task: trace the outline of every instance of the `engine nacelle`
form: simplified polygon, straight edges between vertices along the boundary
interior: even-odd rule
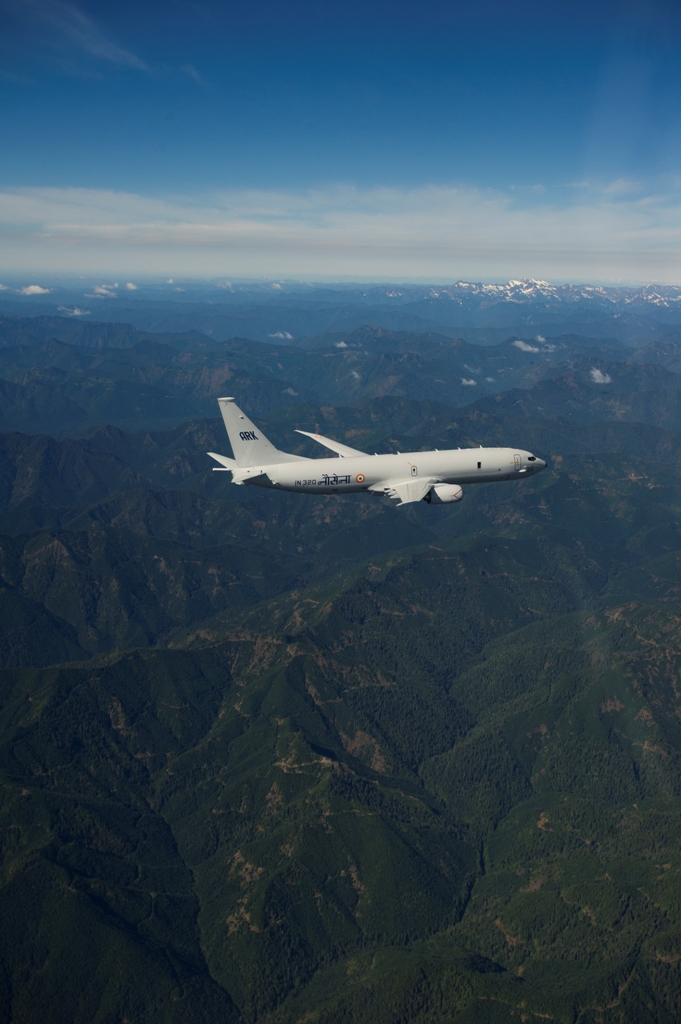
[[[433,486],[425,498],[428,503],[441,504],[457,502],[463,500],[463,492],[461,486],[457,485],[438,484]]]

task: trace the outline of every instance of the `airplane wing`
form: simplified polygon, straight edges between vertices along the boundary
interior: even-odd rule
[[[301,434],[310,437],[331,450],[336,452],[341,457],[349,457],[367,455],[368,453],[347,446],[318,434],[306,432],[301,430],[295,430]]]
[[[206,453],[212,458],[218,462],[226,469],[234,470],[238,467],[236,461],[225,456],[210,452]]]
[[[386,493],[391,499],[399,499],[398,506],[422,500],[431,488],[437,481],[430,478],[425,479],[409,479],[401,481],[389,481],[374,485],[368,489],[373,492]]]

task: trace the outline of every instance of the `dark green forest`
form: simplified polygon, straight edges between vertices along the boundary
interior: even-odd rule
[[[1,772],[0,1020],[13,1024],[490,1024],[552,1020],[564,1024],[675,1024],[681,1014],[681,334],[672,332],[640,348],[577,334],[479,345],[431,333],[364,328],[283,345],[237,339],[217,343],[198,331],[153,334],[122,324],[77,323],[60,317],[4,317],[0,322],[0,730]],[[233,486],[204,453],[230,450],[215,398],[232,393],[279,447],[311,456],[323,452],[294,428],[318,431],[370,452],[514,443],[548,460],[548,471],[528,481],[468,487],[461,505],[404,507],[367,495],[313,497]]]

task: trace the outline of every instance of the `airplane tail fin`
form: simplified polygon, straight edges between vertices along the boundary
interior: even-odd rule
[[[299,457],[278,450],[250,420],[236,404],[233,398],[218,398],[218,402],[233,452],[237,467],[268,465],[292,461],[297,461]]]

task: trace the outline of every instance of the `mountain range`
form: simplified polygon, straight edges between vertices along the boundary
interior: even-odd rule
[[[666,393],[678,391],[677,367],[681,366],[681,334],[671,332],[649,345],[633,351],[616,340],[567,335],[528,340],[511,335],[498,344],[482,346],[430,332],[425,334],[368,327],[302,339],[299,344],[272,344],[236,338],[220,343],[200,334],[153,334],[125,325],[74,322],[65,318],[43,317],[34,322],[27,318],[7,318],[0,322],[0,427],[59,435],[108,423],[127,430],[170,427],[193,417],[214,415],[216,398],[227,390],[236,392],[255,416],[299,401],[333,405],[391,395],[433,400],[460,407],[479,394],[493,395],[555,379],[562,367],[582,375],[589,401],[622,392],[626,379],[632,392],[660,393],[664,409],[675,400]],[[670,412],[637,411],[636,418],[661,424]],[[593,417],[628,416],[620,396],[619,412],[595,413]],[[546,384],[543,391],[549,395],[556,384]]]
[[[681,339],[671,331],[643,347],[588,335],[514,336],[483,346],[443,334],[369,327],[269,342],[170,334],[64,318],[6,318],[0,326],[0,607],[0,758],[3,788],[0,875],[0,1020],[83,1024],[143,1020],[152,1024],[490,1024],[550,1020],[571,1024],[673,1024],[681,1012],[681,742],[679,678],[681,527]],[[228,386],[277,446],[313,457],[322,451],[294,428],[314,430],[369,452],[515,443],[549,460],[549,470],[533,480],[467,488],[461,505],[399,507],[368,495],[314,497],[234,486],[213,468],[206,451],[230,452],[214,398]]]
[[[500,342],[511,332],[530,337],[575,333],[599,337],[616,337],[636,348],[681,325],[681,289],[676,286],[650,285],[638,288],[554,284],[529,279],[490,284],[461,281],[447,286],[409,285],[332,286],[284,282],[268,282],[217,287],[189,285],[178,293],[175,285],[147,285],[120,295],[113,286],[99,299],[82,284],[53,287],[40,296],[22,297],[8,289],[0,295],[0,310],[9,315],[65,314],[78,323],[89,317],[114,324],[129,323],[143,331],[187,333],[197,330],[220,342],[234,336],[264,341],[296,340],[311,335],[353,330],[367,324],[394,330],[433,331],[483,344]]]

